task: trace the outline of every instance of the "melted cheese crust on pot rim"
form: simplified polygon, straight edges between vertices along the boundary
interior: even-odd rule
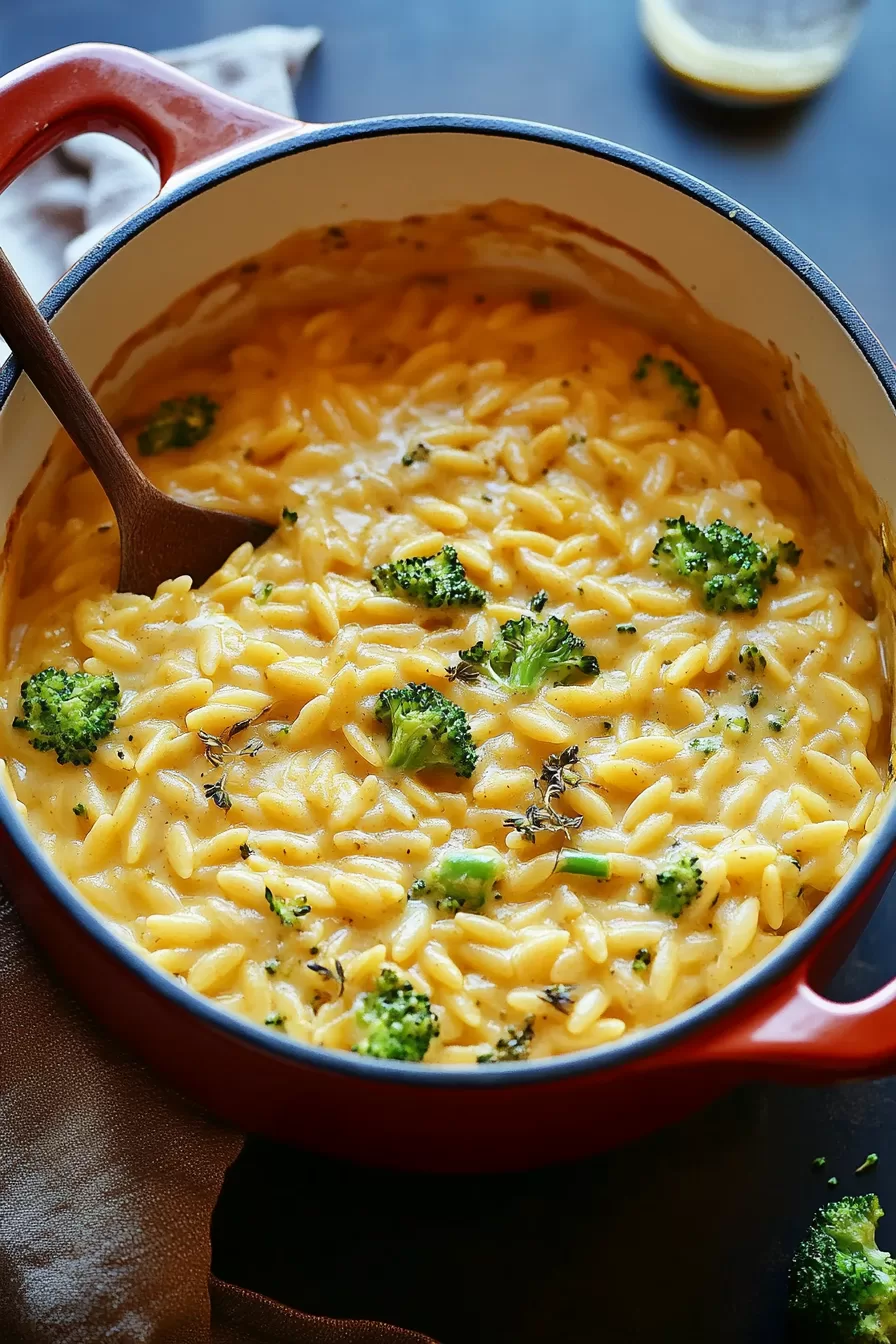
[[[885,685],[878,625],[857,609],[855,577],[802,488],[726,417],[706,384],[694,409],[661,379],[632,379],[641,355],[689,363],[578,296],[512,294],[461,278],[396,285],[342,306],[266,317],[237,349],[140,390],[137,417],[163,398],[203,392],[221,407],[210,435],[194,447],[140,460],[155,484],[184,498],[279,519],[284,508],[296,512],[259,551],[245,545],[199,590],[185,577],[163,584],[153,599],[116,593],[117,531],[95,480],[76,463],[30,536],[22,586],[12,605],[0,740],[4,781],[44,850],[92,906],[155,965],[223,1006],[303,1042],[348,1050],[364,1036],[358,1001],[387,965],[429,996],[441,1027],[425,1061],[469,1064],[531,1018],[531,1059],[589,1048],[671,1017],[717,991],[773,951],[845,873],[881,810]],[[793,538],[804,553],[750,613],[709,613],[691,588],[666,581],[649,562],[665,518],[682,515],[705,526],[719,517],[768,543]],[[458,653],[522,614],[540,589],[600,662],[600,675],[512,697],[490,681],[448,681]],[[45,665],[114,673],[123,693],[119,721],[88,767],[59,764],[12,727],[21,681]],[[429,682],[467,711],[479,757],[469,781],[441,768],[410,774],[386,767],[387,734],[372,712],[379,692],[411,682]],[[562,834],[539,832],[533,844],[504,823],[540,800],[533,784],[547,756],[575,744],[588,786],[567,791],[555,806],[584,818],[568,847],[611,856],[609,881],[554,871]],[[447,542],[490,599],[483,609],[424,609],[372,590],[374,564],[438,551]],[[446,846],[498,846],[507,871],[481,910],[446,913],[407,892],[424,867]],[[257,715],[262,749],[228,764],[229,811],[205,796],[222,771],[207,761],[200,738]],[[700,857],[704,887],[678,919],[653,908],[654,875],[682,852]],[[270,909],[264,889],[311,907],[291,928]],[[737,655],[744,644],[761,648],[767,667],[749,674]],[[726,718],[747,713],[748,732],[723,731]],[[551,984],[570,987],[556,1008],[543,995]],[[709,735],[721,743],[710,755],[690,745]]]

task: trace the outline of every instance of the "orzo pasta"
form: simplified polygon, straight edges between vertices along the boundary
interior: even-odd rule
[[[136,423],[128,441],[158,486],[199,503],[223,502],[280,522],[273,539],[255,552],[244,546],[198,591],[185,576],[162,585],[153,599],[114,593],[118,534],[94,479],[75,464],[27,537],[27,567],[12,609],[0,742],[4,778],[41,845],[83,896],[156,966],[228,1008],[299,1040],[338,1049],[369,1048],[374,997],[408,981],[427,1063],[537,1058],[599,1045],[687,1010],[771,953],[847,870],[879,810],[885,686],[878,627],[855,597],[855,575],[800,486],[770,461],[753,435],[728,423],[712,391],[679,353],[606,316],[585,296],[456,276],[392,284],[343,305],[268,316],[237,347],[140,389],[140,408],[193,396],[194,434]],[[20,683],[47,666],[113,676],[121,690],[117,721],[85,766],[35,750],[21,726]],[[766,563],[755,606],[713,598],[714,559],[677,575],[658,544],[680,518],[705,530],[718,519],[759,541]],[[429,686],[457,708],[470,733],[464,770],[450,745],[427,766],[428,741],[389,766],[407,686]],[[569,636],[565,655],[545,672],[521,671],[520,642],[553,619]],[[427,607],[426,569],[374,569],[437,554],[466,590]],[[475,868],[454,886],[444,858]]]

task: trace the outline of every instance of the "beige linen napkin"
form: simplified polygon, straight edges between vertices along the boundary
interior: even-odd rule
[[[210,1277],[210,1219],[225,1172],[242,1147],[242,1136],[218,1125],[175,1094],[99,1030],[58,984],[34,951],[7,897],[0,891],[0,1339],[5,1344],[433,1344],[421,1335],[377,1323],[331,1321],[301,1314]],[[139,155],[104,136],[84,136],[37,164],[0,198],[0,241],[38,295],[92,243],[153,195],[158,181]],[[321,35],[313,29],[262,28],[163,56],[207,81],[280,112],[294,113],[290,82]]]

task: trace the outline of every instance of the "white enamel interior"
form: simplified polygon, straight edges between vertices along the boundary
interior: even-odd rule
[[[619,238],[657,260],[713,314],[764,341],[772,341],[823,394],[834,424],[853,446],[866,476],[891,509],[896,503],[896,454],[887,451],[896,428],[893,409],[881,383],[850,336],[811,288],[791,268],[732,220],[668,185],[630,167],[569,148],[506,135],[450,131],[416,131],[319,145],[256,167],[213,186],[154,221],[115,252],[69,298],[54,319],[54,329],[85,379],[91,383],[131,334],[161,314],[175,298],[235,262],[266,249],[297,230],[359,218],[395,218],[503,198],[541,204]],[[27,380],[21,378],[0,414],[0,452],[4,466],[0,488],[0,510],[7,519],[54,437],[55,422]]]

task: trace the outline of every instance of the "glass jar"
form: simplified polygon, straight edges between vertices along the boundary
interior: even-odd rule
[[[840,70],[859,31],[865,0],[640,0],[642,31],[663,65],[696,90],[721,101],[738,104],[785,102],[798,99],[821,87]]]

